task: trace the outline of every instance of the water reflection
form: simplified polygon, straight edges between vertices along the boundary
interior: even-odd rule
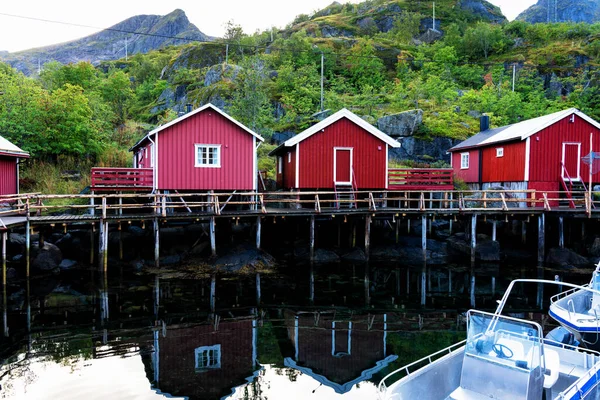
[[[543,277],[553,279],[556,272],[539,267],[486,265],[467,266],[453,265],[412,267],[396,264],[285,265],[270,274],[239,276],[212,275],[198,280],[167,279],[159,276],[127,275],[117,268],[107,274],[92,271],[19,282],[5,288],[7,302],[3,306],[6,338],[0,342],[3,364],[0,371],[3,398],[28,399],[53,398],[159,398],[171,396],[194,399],[337,398],[375,398],[375,383],[388,370],[427,354],[456,340],[453,336],[442,342],[440,331],[463,330],[460,316],[475,298],[478,307],[491,309],[510,280],[517,277]],[[533,288],[531,293],[519,288],[511,310],[520,311],[538,304],[544,293]],[[585,282],[589,275],[562,276],[562,280]],[[426,331],[436,331],[434,336],[428,338]],[[419,307],[424,298],[425,308]]]

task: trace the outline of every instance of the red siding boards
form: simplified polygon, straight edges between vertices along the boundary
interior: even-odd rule
[[[557,181],[553,182],[528,182],[528,189],[536,191],[535,195],[536,199],[541,200],[543,199],[543,194],[547,193],[549,198],[557,198],[558,194],[557,191],[561,191],[565,190],[559,185],[561,184]],[[549,207],[558,207],[560,202],[555,201],[549,200]],[[544,203],[540,202],[535,204],[538,207],[544,207]]]
[[[571,123],[571,117],[567,117],[544,129],[530,137],[530,170],[529,179],[533,182],[560,182],[562,170],[561,164],[563,153],[563,143],[581,143],[581,157],[590,153],[590,133],[594,133],[594,139],[593,147],[595,151],[600,151],[600,130],[577,115],[572,115],[573,121]],[[580,173],[581,177],[587,184],[589,171],[588,167],[580,161]],[[593,180],[598,182],[598,175],[596,175]]]
[[[283,154],[282,158],[283,164],[284,180],[283,178],[284,188],[295,188],[296,164],[296,153],[295,148],[288,148]]]
[[[510,182],[525,181],[525,176],[526,142],[524,141],[509,143],[500,143],[482,149],[483,154],[482,159],[483,163],[482,174],[482,182]],[[497,149],[502,149],[502,156],[498,157]]]
[[[0,157],[0,195],[14,194],[18,194],[17,181],[17,162],[15,157]]]
[[[158,151],[158,190],[252,190],[254,186],[254,143],[252,135],[215,111],[208,108],[159,132],[157,141]],[[221,151],[221,166],[217,168],[209,168],[195,167],[195,144],[220,145]]]
[[[344,117],[334,122],[323,130],[307,138],[299,143],[299,189],[332,189],[334,185],[334,147],[353,148],[352,160],[356,183],[358,189],[384,189],[386,184],[386,176],[387,150],[386,143]]]
[[[479,182],[479,150],[475,149],[469,150],[452,152],[452,164],[455,176],[463,180],[467,183],[475,183]],[[461,168],[461,153],[469,153],[469,167],[464,169]]]

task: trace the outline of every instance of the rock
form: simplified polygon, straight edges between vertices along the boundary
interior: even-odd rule
[[[322,249],[316,249],[315,251],[314,262],[317,263],[325,263],[336,262],[340,260],[339,256],[334,252],[330,250]]]
[[[500,246],[498,242],[488,240],[486,241],[477,242],[475,250],[475,256],[477,260],[484,261],[500,261]],[[466,255],[470,256],[471,252],[471,244],[465,240],[465,234],[457,234],[447,239],[447,243],[450,250],[453,255],[462,256]]]
[[[367,261],[366,255],[365,254],[363,250],[359,248],[355,248],[349,253],[345,254],[341,256],[341,259],[345,261],[363,262]]]
[[[395,247],[397,246],[377,246],[371,249],[371,258],[375,259],[390,260],[399,260],[402,256],[401,251]]]
[[[421,35],[418,39],[420,42],[424,43],[431,44],[439,40],[443,37],[443,32],[440,30],[427,29],[427,31]]]
[[[137,237],[141,237],[145,236],[146,233],[145,232],[141,227],[133,225],[129,225],[127,229],[127,233],[128,231],[132,236]]]
[[[377,122],[377,127],[385,133],[393,137],[404,137],[413,136],[417,131],[423,120],[423,111],[419,109],[407,111],[400,113],[381,117]]]
[[[316,120],[321,121],[332,115],[332,111],[329,109],[315,113],[311,115],[311,119],[315,119]]]
[[[389,155],[391,160],[410,160],[422,162],[431,162],[432,159],[450,162],[450,155],[446,153],[448,149],[461,142],[461,140],[439,137],[435,137],[431,140],[424,139],[420,139],[413,137],[405,137],[401,139],[402,146],[398,148],[389,149]]]
[[[10,245],[26,247],[26,235],[17,233],[10,233],[9,236],[8,240]]]
[[[321,26],[321,33],[322,37],[327,37],[325,38],[334,37],[353,37],[355,33],[347,29],[338,28],[333,26],[327,25],[323,25],[325,26]]]
[[[240,245],[234,249],[227,251],[227,255],[219,257],[213,261],[213,265],[221,271],[230,272],[254,272],[261,269],[270,268],[275,265],[275,261],[273,257],[267,253],[250,246]]]
[[[35,246],[32,246],[32,258],[31,267],[38,270],[43,271],[48,271],[57,269],[62,259],[62,254],[60,250],[56,245],[46,242],[45,241],[43,248],[39,249],[39,244],[36,243]]]
[[[577,23],[582,22],[591,24],[599,21],[600,9],[600,3],[594,0],[557,0],[556,5],[557,16],[553,11],[550,16],[551,22],[572,22]],[[527,9],[517,16],[517,20],[526,21],[530,23],[546,23],[548,19],[547,4],[547,0],[538,0],[537,3]],[[554,5],[554,1],[550,4]]]
[[[177,264],[181,262],[182,258],[180,255],[174,254],[176,255],[171,255],[163,257],[160,258],[160,265],[173,265]]]
[[[588,250],[589,254],[594,257],[600,257],[600,237],[595,237],[595,238],[592,244]]]
[[[18,276],[17,270],[15,268],[11,267],[9,268],[7,268],[6,275],[8,280],[16,279]]]
[[[144,261],[139,259],[135,260],[134,259],[131,263],[130,261],[130,266],[136,271],[141,271],[144,267]]]
[[[502,14],[498,7],[496,7],[486,1],[476,0],[461,0],[459,4],[461,9],[471,13],[478,17],[482,18],[490,22],[499,24],[507,21],[506,19]]]
[[[584,266],[589,267],[590,263],[588,259],[578,254],[571,250],[564,248],[551,248],[548,253],[546,257],[546,263],[557,266]]]
[[[476,110],[469,110],[467,113],[467,115],[473,118],[475,118],[479,119],[482,115],[482,113]]]
[[[74,268],[78,263],[76,261],[67,259],[63,259],[58,266],[61,270],[66,270]]]

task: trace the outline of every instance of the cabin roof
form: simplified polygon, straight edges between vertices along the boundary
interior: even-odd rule
[[[480,132],[451,148],[448,152],[451,152],[494,144],[504,142],[520,140],[524,140],[553,124],[573,114],[578,116],[596,127],[600,130],[600,123],[575,108],[571,108],[565,110],[513,124]]]
[[[148,133],[134,145],[130,149],[131,152],[137,148],[151,136],[153,136],[159,132],[168,128],[192,116],[209,108],[215,111],[235,124],[259,140],[264,142],[264,138],[259,135],[249,128],[224,112],[217,107],[210,103],[205,105],[181,116],[174,120],[166,124],[160,126],[154,129]]]
[[[5,138],[0,135],[0,155],[9,155],[19,157],[27,158],[30,156],[29,153],[21,149]]]
[[[355,114],[344,108],[337,112],[286,141],[281,145],[269,153],[269,155],[274,155],[278,153],[280,149],[287,147],[291,147],[320,131],[337,121],[343,118],[347,118],[348,119],[392,147],[397,148],[401,146],[399,142],[389,136],[374,126],[364,120]]]

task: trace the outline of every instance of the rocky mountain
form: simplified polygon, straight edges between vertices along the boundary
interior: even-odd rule
[[[538,2],[520,14],[516,19],[534,23],[557,22],[581,22],[592,23],[600,21],[600,0],[538,0]]]
[[[208,41],[213,39],[204,34],[193,24],[188,19],[184,11],[178,9],[164,16],[154,15],[140,15],[132,17],[98,33],[76,40],[59,44],[12,53],[0,52],[0,60],[8,63],[17,69],[28,75],[37,70],[39,64],[43,64],[50,61],[57,61],[63,63],[75,63],[81,61],[88,61],[96,65],[103,61],[124,58],[126,50],[129,55],[137,53],[146,53],[155,49],[170,45],[186,44],[192,41]]]

